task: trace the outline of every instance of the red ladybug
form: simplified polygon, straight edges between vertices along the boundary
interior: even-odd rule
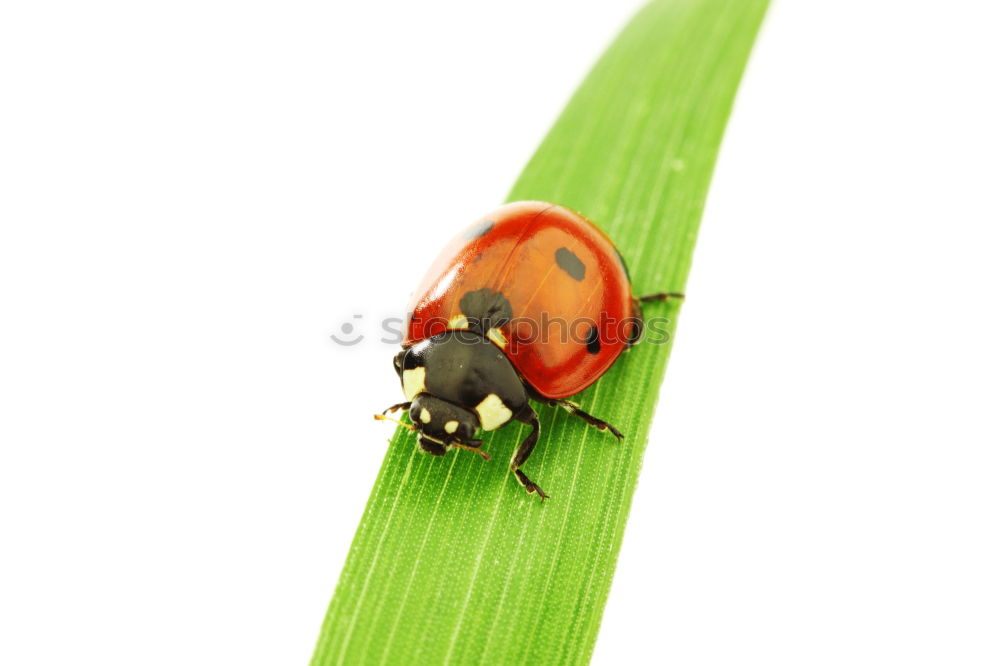
[[[528,493],[547,494],[520,469],[537,443],[541,426],[528,398],[563,408],[593,426],[623,438],[615,427],[585,412],[567,398],[592,385],[641,334],[641,302],[683,297],[669,292],[636,299],[624,261],[607,235],[590,221],[575,212],[550,203],[528,201],[505,205],[461,232],[445,248],[415,291],[404,331],[403,349],[393,360],[406,399],[383,413],[407,408],[422,450],[441,457],[450,447],[472,450],[487,458],[476,430],[493,431],[514,420],[533,427],[513,456],[509,467]]]

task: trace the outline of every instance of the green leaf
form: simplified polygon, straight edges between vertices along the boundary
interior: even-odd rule
[[[589,661],[609,590],[670,346],[642,343],[625,354],[601,380],[578,397],[584,408],[625,432],[623,443],[554,408],[539,406],[543,437],[524,470],[552,496],[545,503],[525,493],[504,464],[529,429],[513,424],[486,437],[485,449],[495,457],[489,462],[458,450],[441,459],[419,453],[411,433],[399,429],[391,442],[324,623],[312,664],[577,664]],[[645,7],[623,31],[590,73],[513,188],[510,198],[548,200],[582,212],[610,232],[630,266],[636,292],[683,291],[714,162],[737,85],[766,6],[766,0],[660,0]],[[646,317],[669,317],[672,336],[678,304],[647,304]]]

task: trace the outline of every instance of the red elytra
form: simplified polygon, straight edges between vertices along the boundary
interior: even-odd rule
[[[559,205],[529,201],[507,204],[467,228],[448,243],[420,283],[411,300],[403,344],[404,348],[445,331],[463,327],[460,301],[467,294],[481,290],[502,294],[511,306],[513,318],[498,327],[503,336],[489,336],[502,350],[526,382],[540,395],[547,398],[567,398],[589,387],[614,363],[638,331],[638,315],[627,270],[611,239],[588,219]]]

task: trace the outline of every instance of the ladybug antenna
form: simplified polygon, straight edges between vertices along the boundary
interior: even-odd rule
[[[472,452],[480,456],[484,460],[489,461],[490,457],[488,453],[482,450],[477,446],[472,446],[461,443],[459,440],[454,440],[449,442],[449,446]],[[481,441],[478,440],[481,446]]]
[[[411,431],[415,432],[419,429],[412,425],[383,414],[375,414],[374,417],[375,420],[386,421],[390,421],[395,423]]]
[[[482,444],[481,440],[475,440],[479,444],[471,446],[464,444],[459,440],[452,440],[445,442],[421,432],[421,435],[421,436],[433,442],[450,447],[454,447],[472,452],[487,460],[491,459],[489,454],[478,448]],[[411,424],[409,424],[383,414],[373,414],[375,420],[393,422],[413,432],[420,432],[418,428]]]

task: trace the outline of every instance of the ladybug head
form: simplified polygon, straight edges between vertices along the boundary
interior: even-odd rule
[[[444,455],[449,446],[457,445],[476,448],[482,445],[482,440],[472,439],[479,426],[479,420],[475,413],[427,393],[421,393],[412,400],[409,412],[410,419],[418,431],[418,441],[423,450],[434,455]]]

